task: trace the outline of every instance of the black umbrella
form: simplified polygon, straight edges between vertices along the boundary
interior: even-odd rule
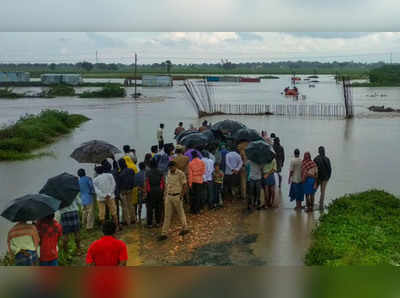
[[[217,131],[219,131],[225,134],[229,134],[231,135],[235,133],[238,130],[246,127],[245,125],[239,122],[231,120],[224,120],[216,123],[212,126],[212,130]]]
[[[44,194],[55,198],[61,202],[60,209],[69,206],[74,200],[79,192],[80,192],[79,181],[77,177],[67,173],[64,173],[57,176],[50,178],[47,182],[39,192],[40,194]]]
[[[199,132],[195,134],[190,134],[186,136],[181,140],[181,144],[185,146],[187,148],[194,148],[203,147],[207,146],[208,142],[208,138],[204,135],[201,133]]]
[[[177,143],[181,143],[180,142],[185,136],[195,133],[199,133],[199,131],[197,130],[186,130],[182,132],[176,136],[176,139]]]
[[[234,140],[239,141],[246,141],[250,142],[255,141],[262,140],[262,138],[256,130],[247,128],[242,128],[235,132],[232,137],[233,137]]]
[[[217,141],[216,137],[213,132],[212,130],[206,130],[201,133],[207,140],[208,144],[212,144],[217,143]]]
[[[122,152],[118,148],[106,142],[97,140],[93,140],[82,144],[81,146],[75,149],[71,156],[72,158],[81,163],[91,163],[100,164],[104,160],[108,158],[112,158],[116,154]]]
[[[4,210],[1,215],[2,216],[13,222],[24,221],[32,221],[40,219],[52,214],[59,209],[61,202],[58,200],[49,196],[42,194],[29,194],[11,201],[8,205]]]
[[[245,150],[246,155],[248,159],[258,164],[265,164],[270,163],[273,159],[275,157],[273,152],[271,151],[270,146],[265,142],[261,140],[260,141],[256,141],[249,143],[249,144]]]

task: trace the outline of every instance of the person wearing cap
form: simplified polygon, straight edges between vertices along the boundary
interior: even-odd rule
[[[173,214],[175,209],[177,214],[182,225],[182,229],[179,234],[182,236],[188,233],[187,223],[185,214],[183,206],[183,198],[187,188],[187,180],[185,174],[181,170],[177,169],[175,161],[171,161],[168,166],[169,170],[167,175],[165,189],[164,194],[165,202],[164,206],[165,208],[164,213],[165,213],[163,226],[162,229],[162,233],[158,240],[161,241],[168,239],[167,235],[169,230]]]
[[[189,157],[188,157],[183,154],[184,152],[184,146],[180,145],[176,145],[176,147],[175,151],[176,155],[174,159],[173,160],[176,164],[177,169],[178,169],[185,173],[187,177],[188,173]]]

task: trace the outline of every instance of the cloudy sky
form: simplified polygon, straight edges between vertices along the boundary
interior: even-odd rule
[[[400,62],[400,33],[390,31],[400,31],[400,3],[396,0],[339,0],[333,1],[311,0],[201,0],[129,0],[67,0],[1,0],[0,17],[0,62],[75,62],[83,60],[94,61],[98,50],[99,62],[131,62],[133,51],[139,54],[139,63],[152,63],[170,59],[175,63],[190,63],[219,62],[222,57],[235,62],[293,60],[346,61],[350,60],[367,62],[388,61],[392,52],[394,62]]]
[[[223,58],[235,62],[284,61],[288,60],[329,61],[357,61],[364,62],[389,61],[391,52],[394,62],[400,62],[400,33],[324,32],[270,32],[266,33],[246,32],[186,32],[134,33],[96,32],[48,32],[44,33],[26,32],[1,32],[0,37],[0,62],[44,62],[48,63],[75,62],[86,60],[92,62],[96,62],[96,50],[98,54],[98,61],[106,63],[132,63],[133,52],[137,52],[139,59],[139,64],[145,64],[159,62],[169,59],[175,64],[186,63],[209,63],[218,62]]]

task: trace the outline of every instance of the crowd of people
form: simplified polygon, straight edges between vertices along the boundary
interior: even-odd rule
[[[152,146],[142,162],[138,162],[136,151],[128,145],[123,146],[123,156],[119,159],[104,160],[96,169],[93,179],[87,175],[84,169],[78,169],[80,193],[73,203],[60,211],[60,224],[53,214],[32,224],[20,221],[10,231],[8,237],[9,250],[15,257],[15,265],[31,265],[39,261],[42,266],[56,266],[58,262],[58,244],[62,245],[63,250],[67,252],[71,237],[76,242],[77,254],[81,254],[80,235],[80,227],[90,230],[94,229],[96,218],[96,203],[98,220],[102,226],[104,236],[90,245],[86,257],[86,264],[91,265],[126,265],[128,256],[126,245],[114,237],[115,233],[127,226],[142,222],[142,206],[146,205],[146,219],[145,224],[147,228],[162,228],[158,240],[163,241],[167,240],[172,219],[175,212],[181,224],[180,236],[190,233],[185,213],[185,209],[194,214],[223,207],[226,200],[240,199],[247,203],[247,209],[251,211],[278,207],[275,203],[275,187],[282,187],[282,171],[285,161],[285,151],[276,135],[262,131],[261,136],[274,154],[274,158],[271,162],[261,165],[247,159],[245,150],[249,142],[222,142],[205,146],[193,146],[189,148],[164,141],[164,124],[160,124],[156,134],[157,145]],[[321,194],[319,204],[320,209],[324,209],[324,203],[326,188],[332,172],[330,160],[325,156],[325,148],[321,146],[318,150],[318,156],[312,161],[310,152],[305,152],[302,160],[300,156],[300,150],[296,149],[290,162],[288,182],[290,186],[289,196],[291,201],[296,201],[295,210],[299,211],[304,208],[308,212],[314,211],[314,199],[317,188],[320,187]],[[186,130],[181,121],[174,132],[175,138]],[[198,131],[204,131],[210,128],[210,124],[205,120]],[[303,207],[304,197],[307,203]]]

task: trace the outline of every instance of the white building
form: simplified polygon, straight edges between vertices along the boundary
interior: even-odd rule
[[[147,75],[143,75],[142,78],[142,86],[145,87],[172,87],[173,85],[173,80],[171,76],[165,76]]]

